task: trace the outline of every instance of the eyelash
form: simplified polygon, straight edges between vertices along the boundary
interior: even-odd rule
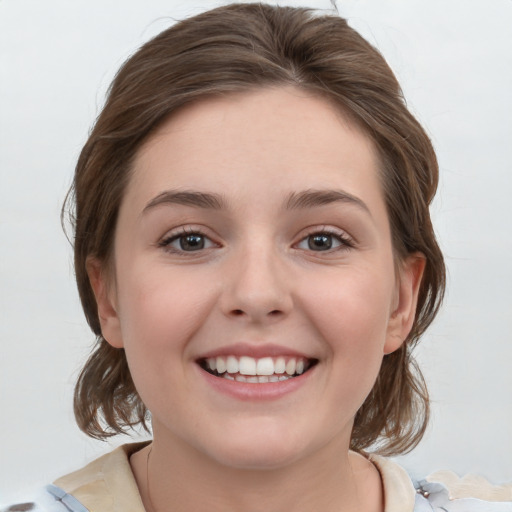
[[[313,229],[295,245],[300,249],[314,252],[320,252],[331,253],[351,249],[355,247],[354,240],[345,233],[337,230],[326,228],[325,227],[321,229]],[[328,247],[327,249],[315,251],[311,248],[311,239],[314,237],[323,237],[321,236],[336,240],[339,244],[335,247]],[[308,247],[306,248],[301,248],[297,246],[303,243],[307,243]]]
[[[203,232],[199,229],[181,227],[178,232],[174,232],[160,241],[158,246],[171,253],[183,255],[187,253],[201,252],[215,246],[220,247],[214,242]],[[354,240],[344,233],[326,228],[312,230],[295,245],[296,248],[312,252],[321,252],[330,253],[342,250],[347,250],[354,247]],[[203,246],[196,250],[185,250],[180,242],[180,248],[171,246],[173,243],[184,239],[191,236],[195,236],[202,239]],[[316,251],[311,248],[311,239],[314,237],[328,237],[331,241],[331,246],[325,249]],[[332,248],[332,240],[337,240],[337,245]],[[299,246],[303,243],[307,243],[307,248]],[[204,244],[208,245],[206,248]]]
[[[165,251],[177,254],[184,254],[188,253],[201,252],[205,249],[208,249],[214,246],[219,246],[214,241],[199,229],[181,227],[178,231],[167,236],[158,243],[158,246],[164,249]],[[172,247],[173,242],[179,241],[192,236],[200,237],[203,241],[203,243],[209,243],[209,247],[201,247],[197,250],[192,250],[188,251],[182,248]]]

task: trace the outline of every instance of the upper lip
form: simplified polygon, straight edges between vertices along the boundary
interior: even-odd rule
[[[303,353],[292,348],[273,344],[263,344],[237,343],[236,344],[228,345],[203,353],[196,359],[200,360],[217,357],[222,357],[233,356],[237,357],[248,356],[257,359],[265,357],[291,357],[309,359],[314,359],[314,357]]]

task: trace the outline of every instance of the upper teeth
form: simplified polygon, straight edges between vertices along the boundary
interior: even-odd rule
[[[232,356],[223,357],[223,355],[215,358],[207,358],[207,364],[209,369],[215,371],[220,374],[224,373],[235,374],[239,374],[253,376],[257,375],[266,376],[277,374],[286,374],[288,375],[301,374],[305,371],[305,360],[301,358],[267,357],[257,359],[247,356],[238,357]]]

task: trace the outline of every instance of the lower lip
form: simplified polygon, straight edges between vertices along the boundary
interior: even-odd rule
[[[235,398],[242,400],[260,401],[267,400],[275,400],[294,392],[307,383],[317,366],[315,366],[299,376],[293,377],[283,381],[263,383],[246,383],[215,376],[202,369],[199,365],[198,370],[209,385],[217,391]]]

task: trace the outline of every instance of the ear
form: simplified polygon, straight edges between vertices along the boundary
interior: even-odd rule
[[[117,311],[117,306],[115,302],[115,292],[111,281],[104,268],[104,264],[96,258],[89,257],[86,263],[86,267],[90,283],[95,295],[102,334],[105,340],[111,345],[116,348],[123,348],[123,343],[121,333],[120,323]]]
[[[389,354],[400,348],[410,332],[415,318],[420,286],[426,263],[426,259],[424,255],[418,252],[409,255],[400,265],[398,270],[396,296],[388,325],[388,329],[386,341],[384,348],[384,354]]]

